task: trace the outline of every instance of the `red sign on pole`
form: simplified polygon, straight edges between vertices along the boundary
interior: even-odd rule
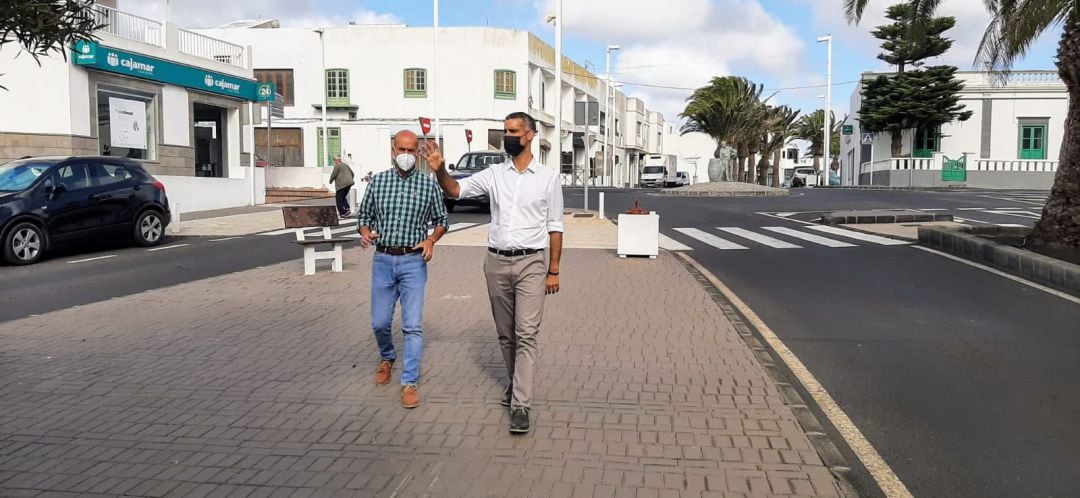
[[[419,119],[421,128],[424,135],[426,135],[430,132],[431,128],[431,118],[420,117]]]
[[[467,141],[467,142],[471,144],[472,138],[473,138],[472,131],[466,128],[465,133]]]

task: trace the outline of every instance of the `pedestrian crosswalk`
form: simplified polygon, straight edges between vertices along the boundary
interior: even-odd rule
[[[910,245],[911,242],[830,226],[816,225],[806,225],[795,228],[780,226],[767,226],[751,228],[739,227],[715,227],[716,233],[697,228],[673,228],[674,232],[715,249],[724,250],[779,249],[803,249],[809,247],[842,248],[850,248],[862,246],[891,246]],[[661,235],[660,245],[665,249],[676,251],[694,250],[693,248],[673,238]]]

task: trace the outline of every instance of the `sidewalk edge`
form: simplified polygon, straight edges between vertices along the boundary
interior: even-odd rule
[[[842,445],[848,454],[854,455],[859,465],[873,480],[872,484],[883,496],[912,497],[911,493],[838,405],[801,362],[751,309],[714,275],[691,256],[679,251],[677,257],[690,274],[703,285],[735,327],[740,336],[762,364],[779,389],[785,401],[792,409],[798,422],[826,466],[835,479],[841,493],[848,497],[862,496],[856,483],[855,472],[838,445]],[[822,416],[828,424],[829,431],[840,437],[830,437],[821,421]],[[803,392],[813,403],[805,403]]]

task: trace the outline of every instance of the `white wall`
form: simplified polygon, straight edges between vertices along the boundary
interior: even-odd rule
[[[8,43],[0,53],[0,84],[8,89],[0,91],[0,132],[55,134],[69,135],[73,133],[72,117],[79,107],[72,108],[71,65],[58,57],[42,57],[40,68],[28,54],[19,54],[18,43]],[[84,136],[88,130],[89,103],[79,104],[86,113],[80,127]]]
[[[708,171],[709,160],[713,158],[717,144],[711,137],[703,133],[691,133],[680,136],[676,127],[670,127],[671,133],[664,135],[664,153],[675,155],[678,159],[678,171],[687,172],[693,183],[695,172],[694,164],[687,158],[697,157],[697,183],[709,182]]]
[[[165,85],[162,90],[162,105],[164,118],[163,123],[163,139],[165,144],[186,147],[191,146],[191,122],[189,97],[186,89],[171,85]]]
[[[245,174],[245,178],[212,178],[165,176],[155,176],[166,185],[166,193],[170,202],[178,204],[181,213],[186,213],[250,205],[251,185],[246,173],[250,172],[250,168],[239,168]],[[265,176],[263,168],[256,168],[255,181],[256,204],[265,204]]]
[[[273,167],[260,169],[265,169],[265,180],[267,188],[321,188],[333,190],[328,178],[332,172],[332,167],[315,168],[303,167]]]

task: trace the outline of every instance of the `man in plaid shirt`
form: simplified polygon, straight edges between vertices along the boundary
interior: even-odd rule
[[[400,300],[402,309],[402,326],[404,338],[404,366],[401,377],[403,406],[410,409],[419,406],[418,381],[423,346],[422,321],[424,296],[427,277],[427,263],[432,258],[435,244],[448,230],[447,214],[441,189],[434,179],[415,170],[418,158],[418,137],[412,132],[404,129],[395,135],[392,147],[394,167],[375,176],[367,188],[358,212],[358,224],[363,249],[374,245],[376,253],[373,259],[371,289],[371,311],[372,325],[381,356],[375,379],[377,385],[389,384],[396,355],[391,330],[396,303]],[[429,237],[429,229],[433,224],[434,230]]]

